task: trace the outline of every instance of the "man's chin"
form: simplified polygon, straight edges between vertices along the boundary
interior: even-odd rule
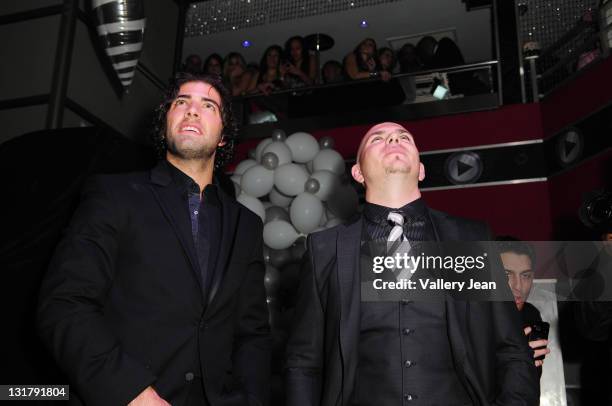
[[[196,160],[209,159],[213,156],[216,149],[210,150],[210,148],[202,147],[193,147],[185,145],[178,146],[176,145],[168,145],[168,152],[178,158],[182,160]]]
[[[523,308],[525,303],[524,301],[515,299],[515,303],[518,310],[521,311]]]

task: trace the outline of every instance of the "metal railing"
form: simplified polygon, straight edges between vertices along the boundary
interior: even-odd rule
[[[326,96],[333,95],[334,104],[331,110],[325,110],[326,114],[347,110],[357,94],[365,98],[374,94],[380,95],[386,90],[393,100],[374,100],[370,107],[397,106],[454,99],[477,94],[500,94],[496,71],[499,64],[497,60],[487,61],[443,68],[396,74],[386,83],[378,79],[347,80],[340,82],[290,88],[278,89],[267,95],[260,93],[248,94],[234,98],[235,107],[243,112],[243,124],[256,124],[258,118],[250,109],[253,104],[259,105],[257,110],[267,112],[267,118],[258,117],[265,122],[273,122],[281,118],[304,117],[308,112],[291,110],[291,101],[311,99],[315,101],[321,99],[326,102]],[[441,86],[444,90],[434,96],[437,86]],[[367,109],[366,103],[357,107]],[[502,104],[498,97],[497,106]],[[305,105],[309,103],[304,102],[295,104]],[[343,100],[347,105],[340,106]]]
[[[581,19],[569,30],[551,45],[537,54],[524,57],[523,72],[528,79],[525,83],[526,88],[524,90],[529,96],[529,100],[522,100],[526,102],[538,102],[560,86],[575,79],[585,67],[603,59],[609,56],[610,50],[610,43],[608,36],[612,36],[612,21],[612,17],[607,19],[603,15],[606,6],[612,10],[612,3],[611,1],[599,11],[595,10],[592,15],[592,20]]]

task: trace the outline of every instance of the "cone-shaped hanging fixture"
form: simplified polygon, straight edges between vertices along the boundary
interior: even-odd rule
[[[125,90],[131,85],[142,49],[145,23],[143,0],[90,0],[98,34],[115,71]]]

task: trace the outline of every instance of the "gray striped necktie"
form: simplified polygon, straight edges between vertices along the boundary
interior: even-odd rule
[[[397,254],[409,253],[411,249],[411,246],[408,240],[404,234],[403,226],[404,222],[404,217],[402,213],[390,211],[387,218],[393,225],[393,227],[387,239],[387,256],[394,256]],[[393,271],[394,274],[397,280],[404,279],[409,279],[412,275],[411,269],[407,268],[401,268]]]
[[[404,216],[400,213],[391,211],[388,215],[387,219],[394,225],[387,239],[388,242],[406,241],[406,237],[405,237],[403,232]]]

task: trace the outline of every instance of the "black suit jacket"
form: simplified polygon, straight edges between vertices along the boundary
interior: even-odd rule
[[[263,280],[265,270],[262,253],[262,222],[258,217],[219,190],[222,209],[222,230],[216,267],[207,300],[202,289],[187,204],[176,190],[167,166],[162,162],[149,172],[97,176],[86,184],[81,202],[63,239],[58,246],[41,289],[38,316],[38,330],[60,365],[68,374],[71,386],[88,405],[116,405],[128,403],[150,384],[163,398],[175,405],[183,404],[201,375],[210,405],[265,405],[268,400],[270,349],[268,317]]]
[[[308,240],[308,249],[302,271],[295,318],[296,322],[288,343],[286,374],[288,406],[343,406],[348,404],[353,391],[357,366],[360,328],[360,282],[358,265],[363,220],[359,220],[311,235]],[[478,302],[458,301],[447,295],[445,300],[449,338],[458,376],[475,405],[537,405],[539,401],[539,382],[534,365],[533,354],[522,331],[519,315],[513,302]],[[491,241],[487,227],[481,223],[452,217],[430,209],[430,216],[437,240]]]

